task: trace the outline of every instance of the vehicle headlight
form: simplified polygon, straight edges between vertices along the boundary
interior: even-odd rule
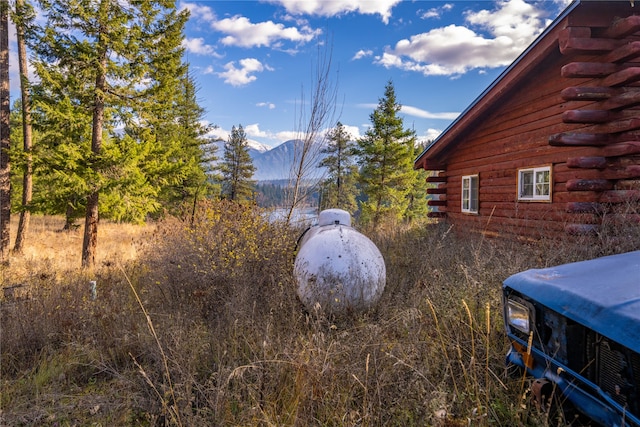
[[[515,301],[511,299],[507,299],[506,310],[506,315],[508,324],[512,326],[516,329],[523,333],[528,335],[530,332],[530,319],[531,315],[528,307],[520,302]]]

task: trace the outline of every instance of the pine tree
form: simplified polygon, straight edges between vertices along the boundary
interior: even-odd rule
[[[174,106],[180,80],[187,71],[181,61],[183,50],[181,43],[187,11],[177,12],[175,1],[120,2],[113,0],[70,2],[63,0],[39,0],[46,15],[46,25],[32,33],[31,47],[38,57],[34,64],[41,82],[35,93],[41,94],[33,103],[47,119],[58,118],[52,129],[58,129],[61,138],[57,140],[50,135],[43,141],[45,151],[71,166],[55,170],[47,164],[46,174],[69,184],[67,199],[85,207],[85,229],[81,264],[88,268],[95,263],[99,206],[108,207],[115,218],[139,218],[161,206],[157,199],[160,190],[158,183],[182,182],[184,175],[185,158],[178,154],[176,140],[160,141],[167,135],[174,135],[167,129],[173,110],[160,120],[154,118],[153,105]],[[149,174],[156,164],[165,164],[177,159],[177,166],[167,181],[155,180]],[[113,129],[123,124],[129,129],[136,128],[136,132],[119,135]],[[51,111],[61,104],[66,117]],[[150,123],[160,125],[141,130]]]
[[[393,84],[390,80],[386,85],[384,97],[379,100],[378,106],[370,116],[372,127],[357,141],[359,162],[361,166],[359,181],[366,199],[361,202],[361,221],[377,227],[384,221],[390,220],[395,221],[410,217],[417,207],[423,203],[419,198],[418,186],[419,174],[412,168],[415,154],[415,131],[403,128],[403,120],[398,114],[402,106],[397,103]]]
[[[245,201],[254,199],[255,183],[251,179],[255,171],[255,168],[248,150],[248,143],[245,131],[241,124],[237,128],[233,126],[228,142],[225,143],[224,150],[224,157],[220,167],[223,179],[222,195],[230,200],[239,201]]]
[[[217,194],[211,180],[216,177],[211,173],[209,165],[215,162],[215,145],[211,144],[206,136],[211,127],[202,124],[203,110],[198,104],[196,98],[197,89],[190,75],[177,58],[173,58],[175,71],[171,73],[163,73],[158,76],[159,86],[150,96],[138,116],[142,118],[129,123],[126,130],[127,135],[137,141],[142,141],[149,146],[149,150],[139,165],[148,181],[155,190],[156,200],[165,210],[172,214],[179,214],[186,206],[196,204],[198,198]],[[164,75],[180,73],[184,75],[176,81],[171,78],[165,79]],[[165,58],[165,66],[169,59]]]
[[[337,208],[345,210],[353,214],[357,209],[357,204],[356,200],[357,192],[356,182],[357,176],[357,167],[354,161],[354,151],[355,147],[351,139],[351,135],[347,132],[342,123],[338,122],[335,128],[329,131],[327,136],[328,140],[328,145],[321,151],[325,156],[320,163],[318,167],[325,167],[328,171],[326,177],[321,184],[321,192],[320,209]]]

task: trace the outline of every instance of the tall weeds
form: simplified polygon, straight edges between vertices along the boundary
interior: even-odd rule
[[[79,273],[61,275],[48,272],[30,274],[32,294],[27,300],[1,301],[1,425],[101,425],[358,426],[530,426],[555,425],[523,398],[527,379],[505,375],[504,356],[508,346],[504,336],[500,296],[502,280],[518,271],[585,255],[557,243],[522,244],[461,236],[454,227],[431,224],[367,233],[382,251],[387,266],[387,285],[378,306],[366,313],[331,318],[305,309],[296,296],[292,272],[296,240],[302,231],[271,221],[257,208],[221,202],[200,205],[193,220],[168,219],[159,225],[139,260],[101,268],[92,278]],[[88,288],[89,279],[98,282],[98,297],[92,301]],[[601,246],[597,252],[616,251]]]

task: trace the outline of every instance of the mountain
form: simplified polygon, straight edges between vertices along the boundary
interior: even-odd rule
[[[285,180],[289,178],[291,169],[293,163],[295,146],[300,140],[289,140],[273,148],[255,141],[249,140],[249,152],[256,170],[253,176],[253,180],[258,181],[264,181]],[[218,147],[216,155],[219,159],[224,158],[224,145],[225,141],[217,141],[213,143]],[[313,171],[313,175],[319,178],[323,171],[318,167],[317,174]]]
[[[293,161],[295,146],[297,140],[289,140],[265,152],[252,154],[253,163],[256,168],[253,179],[257,181],[277,180],[288,179]]]
[[[272,147],[268,145],[261,143],[257,141],[248,139],[247,141],[248,143],[249,149],[252,150],[256,151],[259,153],[263,153],[270,150]]]
[[[253,179],[257,181],[264,181],[289,179],[294,161],[294,155],[296,148],[296,144],[300,144],[301,140],[289,140],[275,147],[268,151],[258,154],[253,157],[253,161],[256,168]],[[305,180],[315,181],[321,178],[326,171],[325,168],[320,168],[316,166],[310,168],[305,175]],[[323,154],[317,154],[317,164],[326,156]]]

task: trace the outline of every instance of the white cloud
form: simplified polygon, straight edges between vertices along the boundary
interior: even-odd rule
[[[254,58],[246,58],[239,61],[240,68],[236,68],[235,61],[227,63],[224,67],[226,71],[217,73],[219,77],[224,78],[225,83],[231,84],[233,86],[244,86],[256,80],[258,78],[252,74],[267,70],[271,70],[271,68],[265,66],[258,60]]]
[[[429,19],[433,18],[437,19],[441,17],[442,13],[449,11],[453,8],[453,4],[447,3],[441,6],[432,8],[425,11],[419,9],[418,14],[421,19]]]
[[[347,134],[350,135],[352,141],[354,141],[359,138],[361,137],[361,135],[359,127],[355,126],[347,125],[343,125],[343,127]]]
[[[180,2],[178,8],[181,11],[185,9],[188,9],[190,13],[190,17],[193,19],[200,20],[206,22],[211,22],[216,20],[216,16],[210,7],[187,2]]]
[[[253,137],[266,138],[270,138],[268,133],[259,129],[259,125],[260,124],[256,123],[254,124],[250,124],[244,127],[245,133],[249,136]]]
[[[415,107],[403,105],[401,107],[401,112],[408,115],[421,118],[432,119],[437,119],[452,120],[458,117],[460,113],[456,112],[433,113]]]
[[[213,139],[218,139],[226,141],[229,139],[230,131],[223,129],[220,127],[215,127],[210,129],[206,136]]]
[[[255,105],[258,107],[265,107],[271,110],[274,109],[275,109],[276,105],[274,103],[266,102],[260,102]]]
[[[329,1],[325,0],[270,0],[271,3],[281,4],[290,14],[305,14],[331,17],[349,13],[372,14],[376,14],[380,15],[383,22],[387,24],[392,14],[391,13],[392,8],[402,0],[333,0]]]
[[[305,43],[310,41],[323,32],[319,29],[314,30],[308,26],[302,26],[301,28],[291,27],[286,27],[282,24],[269,21],[257,23],[252,23],[248,18],[241,16],[236,16],[212,22],[211,26],[216,30],[228,35],[221,39],[222,44],[243,47],[258,47],[262,46],[271,47],[283,40],[299,43]]]
[[[276,143],[281,143],[296,138],[299,134],[294,131],[287,131],[275,132],[261,130],[258,123],[254,123],[256,124],[251,124],[244,127],[245,132],[249,137],[258,138],[274,141]]]
[[[544,16],[544,12],[536,7],[521,0],[502,0],[497,2],[494,10],[483,10],[476,12],[467,12],[464,17],[470,26],[486,32],[488,37],[465,26],[454,25],[438,28],[398,41],[394,48],[386,47],[383,55],[375,57],[375,62],[387,68],[395,67],[405,70],[419,72],[425,75],[460,75],[477,68],[494,68],[508,65],[542,32],[549,22]]]
[[[372,50],[360,50],[353,56],[352,60],[358,60],[365,57],[370,56],[374,53],[373,52]]]
[[[205,43],[204,38],[196,38],[188,39],[190,38],[185,38],[182,43],[182,46],[190,53],[201,55],[215,55],[215,50],[212,46]]]
[[[436,139],[442,132],[442,130],[430,128],[425,131],[424,135],[419,136],[418,139],[421,140],[432,141]]]

